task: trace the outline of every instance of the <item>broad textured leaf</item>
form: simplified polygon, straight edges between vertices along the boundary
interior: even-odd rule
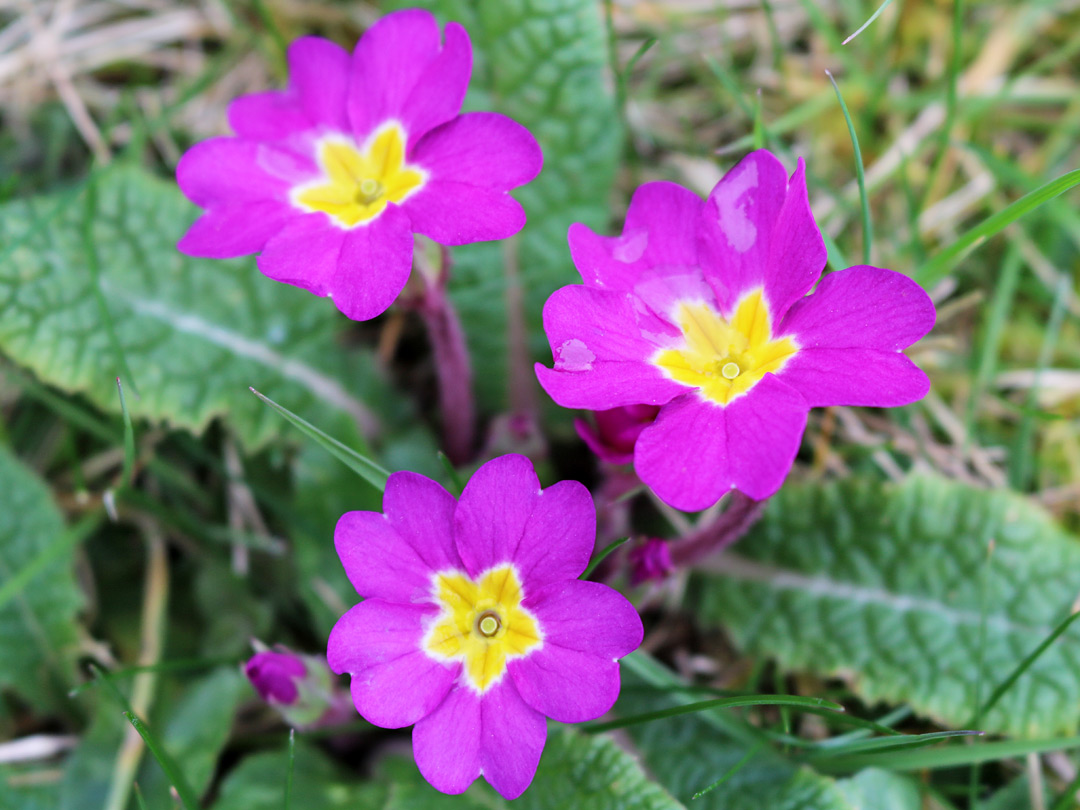
[[[0,208],[0,350],[60,389],[85,393],[99,408],[120,411],[115,381],[128,365],[140,396],[127,389],[132,415],[200,431],[213,417],[225,415],[247,448],[256,447],[288,428],[280,417],[248,392],[248,385],[259,389],[295,412],[314,419],[328,407],[358,415],[364,410],[352,388],[364,381],[343,373],[344,353],[335,343],[334,330],[341,320],[330,302],[261,276],[250,259],[230,261],[195,259],[179,254],[174,245],[198,212],[169,180],[154,178],[136,167],[122,166],[104,170],[77,192],[8,203]]]
[[[839,780],[838,785],[854,810],[921,810],[923,805],[919,790],[915,782],[907,776],[876,768],[867,768],[851,778]]]
[[[677,716],[627,727],[626,732],[631,736],[647,770],[688,807],[704,810],[854,810],[835,780],[789,762],[767,748],[762,748],[720,785],[696,800],[691,797],[733,770],[754,746],[753,742],[733,739],[706,714]],[[616,708],[616,714],[630,715],[662,709],[676,704],[668,694],[649,686],[624,667],[624,688]]]
[[[607,738],[583,736],[571,730],[553,726],[535,780],[523,795],[512,803],[504,801],[481,778],[463,796],[443,796],[424,781],[412,760],[396,756],[379,763],[372,783],[350,782],[319,752],[298,741],[292,807],[320,810],[363,808],[367,810],[511,810],[679,810],[683,807],[660,787],[647,779],[633,759]],[[260,810],[282,807],[286,760],[283,752],[250,756],[227,777],[214,810]]]
[[[980,678],[983,699],[1068,615],[1080,589],[1080,543],[1024,498],[1007,492],[979,490],[935,478],[913,477],[901,485],[858,484],[789,486],[772,501],[763,520],[735,547],[715,560],[712,573],[698,578],[690,597],[704,623],[725,626],[744,650],[777,658],[784,668],[845,677],[866,701],[908,702],[918,711],[953,727],[971,722]],[[1080,719],[1080,629],[1074,625],[1029,668],[982,722],[983,730],[1026,736],[1074,734]]]
[[[550,353],[540,325],[543,304],[554,289],[580,280],[571,261],[566,240],[567,227],[578,220],[598,229],[605,227],[609,216],[607,206],[623,138],[607,72],[607,50],[600,3],[590,0],[395,0],[394,6],[426,6],[444,18],[465,24],[473,43],[475,63],[467,107],[492,109],[512,117],[532,130],[544,151],[544,168],[537,180],[513,193],[525,206],[529,220],[521,234],[512,242],[456,247],[450,289],[462,317],[477,371],[476,384],[483,401],[493,407],[506,405],[506,283],[504,251],[511,252],[524,290],[524,308],[534,357],[549,363]]]
[[[58,697],[63,699],[65,689],[71,682],[78,635],[76,617],[84,601],[74,575],[74,550],[67,549],[0,608],[0,689],[10,688],[35,707],[46,708]],[[64,521],[44,483],[6,449],[0,447],[0,584],[8,581],[59,542],[64,531]]]

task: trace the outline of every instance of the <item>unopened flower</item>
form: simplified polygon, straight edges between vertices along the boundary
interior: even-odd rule
[[[596,412],[593,416],[595,427],[583,419],[575,419],[575,427],[579,435],[596,455],[603,461],[614,464],[629,464],[633,459],[633,449],[640,432],[655,420],[660,407],[652,405],[630,405]]]
[[[382,313],[395,299],[409,278],[415,232],[447,246],[506,238],[525,225],[525,211],[507,192],[534,178],[543,159],[536,141],[525,128],[505,116],[485,112],[459,113],[471,72],[471,44],[463,27],[448,23],[442,43],[436,19],[427,11],[412,9],[387,15],[367,31],[351,54],[329,41],[305,36],[289,47],[290,87],[285,91],[260,93],[239,98],[229,106],[229,121],[237,137],[214,138],[195,145],[181,160],[176,175],[182,191],[205,211],[177,245],[182,252],[219,259],[259,252],[258,267],[268,277],[332,298],[339,309],[352,319],[364,320]]]
[[[664,540],[656,538],[648,538],[634,546],[629,553],[630,573],[630,585],[636,585],[649,581],[660,581],[667,577],[674,568],[671,557],[669,543]]]
[[[542,490],[529,460],[512,454],[486,463],[470,480],[458,501],[431,479],[409,472],[394,473],[387,482],[382,513],[351,512],[340,518],[334,540],[349,579],[365,600],[340,618],[328,641],[328,661],[335,672],[352,674],[351,692],[357,711],[372,723],[389,729],[413,725],[414,757],[423,776],[441,792],[462,793],[480,774],[508,800],[521,794],[532,780],[546,739],[546,718],[574,723],[599,717],[611,708],[619,692],[619,660],[640,645],[643,631],[637,612],[621,594],[599,583],[577,580],[587,565],[595,540],[595,513],[591,497],[583,485],[568,480]]]
[[[634,466],[642,480],[670,505],[692,512],[708,507],[733,487],[755,499],[767,498],[781,486],[797,453],[810,407],[835,405],[896,406],[920,400],[930,387],[926,375],[900,352],[932,329],[936,312],[927,294],[907,276],[877,267],[857,266],[826,275],[808,297],[826,263],[826,250],[809,208],[802,161],[790,180],[780,162],[768,151],[755,151],[722,178],[704,203],[694,193],[666,181],[644,185],[634,193],[622,237],[604,238],[577,224],[570,229],[570,250],[585,283],[556,290],[544,308],[544,323],[554,356],[554,368],[536,367],[540,382],[556,402],[565,407],[599,410],[632,405],[661,406],[655,422],[643,430],[634,447]]]
[[[271,650],[256,642],[257,653],[244,665],[244,673],[262,699],[275,708],[290,725],[302,728],[320,724],[328,718],[338,715],[339,703],[334,677],[323,659],[297,653],[279,645]]]

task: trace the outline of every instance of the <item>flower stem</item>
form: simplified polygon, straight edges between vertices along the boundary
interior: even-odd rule
[[[442,268],[437,276],[423,271],[424,292],[414,305],[425,324],[434,355],[443,423],[444,441],[447,456],[455,465],[467,462],[473,456],[475,431],[475,405],[472,386],[473,375],[465,335],[459,318],[445,289],[451,261],[448,249],[442,248]]]
[[[677,540],[670,543],[670,552],[673,565],[680,568],[691,567],[711,554],[724,548],[743,536],[760,518],[766,501],[756,501],[737,491],[733,491],[726,509],[719,515],[717,519]]]

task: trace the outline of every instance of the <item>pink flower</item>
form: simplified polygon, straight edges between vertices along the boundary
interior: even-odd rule
[[[601,410],[633,405],[660,406],[656,421],[641,432],[634,449],[634,465],[641,479],[671,506],[690,511],[707,508],[733,487],[755,499],[766,499],[780,487],[796,456],[810,408],[829,405],[896,406],[920,400],[930,387],[926,375],[900,352],[932,329],[936,312],[927,294],[909,278],[886,269],[860,265],[826,275],[809,297],[826,263],[826,250],[809,208],[802,161],[790,181],[781,163],[766,150],[746,157],[721,180],[704,203],[693,193],[666,181],[644,185],[635,192],[621,237],[600,237],[580,224],[570,228],[570,249],[585,284],[561,288],[547,300],[543,321],[555,357],[552,370],[537,364],[539,381],[556,402],[565,407]]]
[[[659,407],[651,405],[631,405],[597,412],[594,414],[595,428],[583,419],[575,419],[575,427],[579,435],[596,455],[603,461],[614,464],[628,464],[632,462],[634,445],[641,432],[655,420]]]
[[[618,659],[637,648],[644,632],[636,611],[621,594],[601,584],[577,579],[588,564],[595,537],[595,513],[591,497],[583,485],[568,480],[542,490],[529,460],[508,454],[481,466],[457,500],[432,480],[414,473],[398,472],[389,477],[381,513],[351,512],[340,518],[334,541],[350,580],[365,600],[345,614],[334,627],[328,643],[328,660],[334,672],[352,674],[351,689],[357,711],[375,725],[393,729],[413,724],[414,755],[422,775],[442,793],[462,793],[481,774],[504,798],[517,798],[532,781],[546,738],[546,716],[565,723],[595,719],[609,710],[620,692]]]
[[[216,138],[197,144],[181,159],[176,175],[183,193],[205,210],[177,246],[187,254],[221,259],[259,252],[258,268],[270,278],[302,287],[318,296],[331,296],[340,310],[355,320],[373,318],[392,304],[410,276],[414,232],[448,245],[506,238],[523,228],[526,213],[507,192],[536,177],[543,159],[535,139],[524,127],[501,115],[484,112],[458,114],[471,74],[471,45],[463,27],[449,22],[442,44],[437,20],[427,11],[413,9],[390,14],[369,29],[351,54],[329,41],[305,36],[289,46],[290,89],[243,96],[229,106],[229,121],[237,136]]]

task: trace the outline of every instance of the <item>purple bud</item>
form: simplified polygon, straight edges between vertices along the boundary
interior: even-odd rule
[[[614,464],[627,464],[632,462],[634,446],[640,433],[655,420],[660,407],[649,405],[631,405],[594,412],[595,428],[582,419],[575,420],[575,426],[580,436],[601,460]]]
[[[299,698],[297,682],[307,676],[307,669],[301,657],[291,653],[264,651],[256,654],[246,664],[244,672],[261,697],[268,703],[287,706],[293,705]]]
[[[670,553],[669,542],[660,539],[649,538],[635,546],[629,553],[629,560],[631,567],[630,579],[631,585],[637,585],[650,580],[662,580],[673,570],[673,566]]]

